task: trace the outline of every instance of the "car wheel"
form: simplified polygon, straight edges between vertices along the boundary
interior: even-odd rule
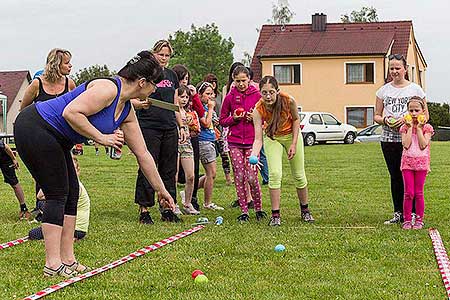
[[[345,145],[346,144],[353,144],[355,140],[356,135],[354,134],[356,133],[350,132],[348,133],[347,134],[344,140]]]
[[[312,133],[308,133],[305,137],[305,145],[308,146],[313,146],[315,142],[315,135]]]

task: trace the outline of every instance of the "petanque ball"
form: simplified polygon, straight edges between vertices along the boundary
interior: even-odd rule
[[[208,278],[203,274],[201,274],[197,276],[196,277],[194,280],[195,283],[198,284],[204,284],[208,282]]]
[[[274,249],[276,253],[277,252],[281,252],[285,251],[285,246],[281,244],[277,244],[279,245],[276,245]]]

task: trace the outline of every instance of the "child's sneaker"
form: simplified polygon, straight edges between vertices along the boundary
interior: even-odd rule
[[[27,210],[23,211],[20,211],[19,214],[19,220],[30,220],[32,216],[30,212]]]
[[[256,214],[256,219],[257,221],[261,221],[261,220],[266,218],[267,216],[267,214],[263,211],[257,211]]]
[[[301,219],[305,222],[309,223],[313,223],[315,220],[309,210],[304,210],[306,211],[301,211]]]
[[[280,217],[276,217],[272,216],[270,219],[268,226],[281,226],[281,221]]]
[[[423,228],[424,224],[422,218],[420,216],[416,216],[416,219],[414,225],[413,224],[412,229],[419,230]]]
[[[247,214],[241,214],[237,219],[237,221],[241,223],[241,224],[244,223],[248,222],[249,220],[249,215]]]
[[[191,203],[190,203],[186,205],[183,205],[183,209],[185,214],[190,215],[198,215],[201,213],[195,209]]]
[[[204,205],[205,210],[206,209],[213,210],[224,210],[224,208],[217,205],[213,203],[208,204],[210,205]]]
[[[413,228],[413,226],[411,222],[412,221],[405,221],[402,226],[402,229],[407,230],[409,230]]]
[[[393,218],[388,220],[384,222],[385,225],[400,224],[402,221],[402,214],[399,212],[394,212],[393,217]]]

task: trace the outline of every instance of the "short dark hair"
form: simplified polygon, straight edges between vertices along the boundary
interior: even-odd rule
[[[159,63],[150,51],[141,51],[135,56],[127,62],[127,63],[118,73],[119,76],[129,81],[133,81],[137,80],[144,77],[146,81],[155,83],[159,83],[163,78],[163,72],[162,68]]]
[[[177,90],[178,96],[180,96],[184,94],[185,92],[189,98],[191,96],[191,92],[189,88],[185,85],[180,85]],[[185,107],[189,105],[189,100],[188,102]]]
[[[188,85],[190,81],[190,73],[188,69],[183,65],[179,64],[177,64],[173,66],[172,69],[176,74],[178,78],[179,81],[184,79],[184,78],[187,74],[189,78],[188,81]]]

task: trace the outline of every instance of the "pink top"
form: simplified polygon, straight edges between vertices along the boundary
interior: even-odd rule
[[[407,149],[403,149],[403,152],[401,160],[401,170],[430,171],[430,144],[425,149],[421,150],[419,144],[417,134],[417,129],[413,127],[411,146]],[[434,128],[429,124],[425,124],[423,127],[423,134],[429,133],[434,134]],[[408,127],[407,125],[402,125],[399,131],[401,133],[407,133]]]

